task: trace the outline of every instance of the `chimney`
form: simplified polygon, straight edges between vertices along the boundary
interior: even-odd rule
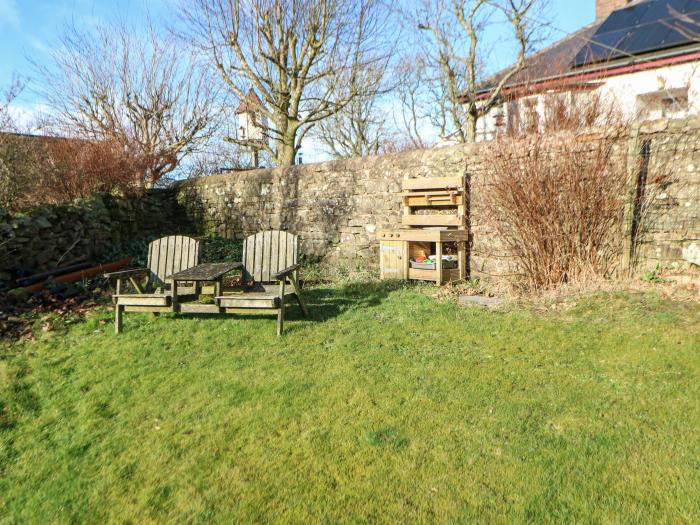
[[[625,7],[632,2],[629,0],[596,0],[596,20],[601,21],[609,16],[612,12]]]

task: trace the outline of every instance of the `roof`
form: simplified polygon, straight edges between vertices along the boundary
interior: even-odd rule
[[[640,2],[636,2],[622,9],[617,10],[610,14],[600,26],[590,41],[581,49],[572,62],[572,67],[581,67],[597,63],[646,54],[688,45],[698,41],[700,37],[700,3],[696,0],[648,0]]]
[[[235,114],[250,113],[256,112],[259,107],[262,106],[262,102],[258,96],[253,89],[250,89],[246,97],[241,102],[238,107],[235,111]]]
[[[563,75],[571,69],[570,65],[583,46],[587,44],[603,22],[597,21],[568,35],[561,40],[528,57],[525,68],[511,77],[507,85],[517,85],[524,84],[538,80]],[[495,88],[511,69],[507,68],[497,73],[486,80],[479,92],[488,92]]]
[[[576,77],[594,70],[620,71],[621,60],[631,64],[656,59],[662,51],[675,51],[679,54],[697,52],[697,47],[692,47],[700,38],[700,8],[697,0],[637,0],[626,7],[613,12],[607,18],[595,22],[567,36],[561,40],[527,58],[525,69],[517,73],[507,82],[506,87],[511,89],[528,84],[540,84],[550,80],[565,77]],[[482,96],[488,96],[510,69],[506,69],[489,78],[478,92]]]

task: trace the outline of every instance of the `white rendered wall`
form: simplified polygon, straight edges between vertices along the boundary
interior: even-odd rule
[[[693,62],[609,77],[594,82],[603,84],[599,89],[603,98],[620,109],[624,117],[628,119],[638,119],[640,109],[637,96],[666,89],[688,88],[688,111],[683,114],[666,115],[675,118],[680,118],[689,114],[700,114],[700,62]],[[508,103],[495,108],[477,123],[477,134],[478,140],[489,140],[493,138],[497,130],[496,121],[496,115],[501,112],[506,123],[508,119]],[[543,104],[539,101],[538,110],[542,110]],[[662,115],[651,115],[650,118],[658,118]]]

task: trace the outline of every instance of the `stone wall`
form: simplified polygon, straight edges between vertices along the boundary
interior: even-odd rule
[[[376,257],[378,248],[375,235],[377,229],[399,224],[401,213],[401,180],[405,177],[440,176],[466,176],[470,182],[472,238],[470,264],[473,275],[507,276],[518,272],[515,261],[499,241],[495,232],[483,218],[483,197],[489,186],[489,152],[486,144],[476,144],[306,165],[285,168],[226,173],[180,184],[177,188],[177,199],[191,221],[198,225],[202,233],[216,233],[229,238],[239,238],[264,229],[285,229],[301,235],[304,254],[323,257]],[[637,182],[641,140],[651,140],[651,162],[672,172],[660,191],[652,168],[646,181],[650,186],[646,194],[655,196],[653,204],[645,210],[644,222],[650,226],[649,231],[640,235],[641,246],[636,255],[637,269],[643,270],[656,265],[687,264],[683,259],[683,251],[692,250],[700,238],[700,119],[686,119],[679,121],[659,121],[634,130],[616,149],[633,183]]]
[[[193,232],[195,227],[186,222],[186,215],[180,210],[172,190],[154,190],[140,197],[120,198],[110,195],[97,195],[89,199],[61,205],[43,205],[26,213],[4,214],[0,210],[0,281],[9,281],[12,270],[23,268],[38,271],[49,269],[82,255],[92,259],[98,258],[106,251],[130,240],[157,236],[163,234]]]
[[[700,258],[696,254],[700,254],[700,117],[680,120],[670,120],[666,119],[643,125],[631,139],[631,151],[639,154],[645,141],[649,141],[650,162],[644,193],[650,204],[643,212],[645,228],[640,237],[635,261],[638,272],[648,270],[658,266],[684,266],[693,260],[700,265]]]

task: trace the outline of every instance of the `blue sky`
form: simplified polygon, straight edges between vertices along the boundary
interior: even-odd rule
[[[59,34],[66,24],[72,22],[79,26],[89,27],[100,21],[106,21],[117,19],[139,24],[148,14],[155,22],[173,12],[178,0],[0,0],[0,91],[6,87],[14,73],[26,78],[32,76],[32,67],[27,57],[39,62],[46,60],[49,51],[56,43]],[[594,21],[595,0],[550,0],[553,30],[551,40],[560,39],[564,34]],[[17,105],[29,110],[39,102],[31,90],[25,90]]]

